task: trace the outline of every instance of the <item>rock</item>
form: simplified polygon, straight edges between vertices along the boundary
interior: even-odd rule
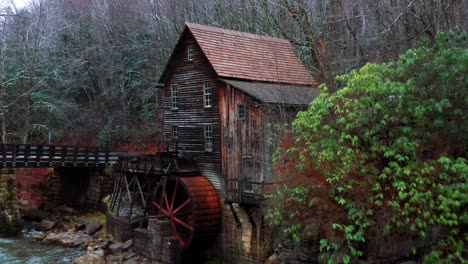
[[[85,234],[69,232],[64,232],[66,233],[49,233],[43,241],[49,243],[56,243],[69,247],[77,247],[90,242],[92,240],[91,236]]]
[[[125,251],[129,249],[132,245],[133,244],[133,240],[131,239],[129,240],[128,240],[122,244],[122,250]]]
[[[42,241],[47,235],[43,233],[36,233],[32,235],[32,237],[33,239],[38,241]]]
[[[85,255],[78,258],[74,260],[73,264],[106,264],[104,257],[88,253],[88,254]]]
[[[109,246],[109,250],[114,254],[116,254],[121,253],[123,249],[122,250],[122,246],[123,244],[121,243],[117,243],[113,244]]]
[[[29,206],[30,202],[27,200],[20,200],[18,201],[20,205],[21,206]]]
[[[121,255],[115,255],[117,256],[112,256],[109,260],[108,258],[107,264],[122,264],[123,262],[123,256]]]
[[[100,257],[104,257],[105,255],[105,253],[103,249],[97,249],[99,250],[92,251],[87,254],[90,254],[95,255]]]
[[[84,223],[76,223],[75,225],[75,229],[78,230],[82,230],[86,228],[86,224]]]
[[[106,240],[96,245],[95,248],[100,249],[105,249],[109,247],[109,246],[112,242],[110,240]]]
[[[417,252],[421,251],[425,246],[424,240],[418,237],[401,237],[399,238],[387,239],[383,241],[379,247],[378,252],[378,257],[381,259],[392,259],[411,258],[412,254],[412,248],[416,249]]]
[[[278,255],[274,254],[272,255],[263,263],[268,264],[279,264],[281,263],[281,259]]]
[[[124,254],[124,259],[127,260],[135,257],[139,257],[138,256],[137,254],[132,252],[128,252],[125,256]]]
[[[65,205],[61,205],[61,206],[55,208],[54,210],[57,211],[69,213],[75,213],[76,211],[76,210],[72,208]]]
[[[124,262],[124,264],[138,264],[139,262],[139,257],[135,257],[130,259],[129,259]]]
[[[99,231],[102,227],[103,225],[99,223],[86,223],[86,228],[84,232],[86,234],[92,235]]]
[[[35,226],[35,229],[38,231],[48,231],[52,229],[56,224],[56,222],[47,220],[43,220]]]
[[[22,214],[22,218],[29,220],[42,220],[48,217],[49,215],[48,213],[43,211],[36,208],[32,208],[34,209],[28,209],[23,211]]]

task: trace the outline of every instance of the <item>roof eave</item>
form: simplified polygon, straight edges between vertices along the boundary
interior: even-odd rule
[[[176,54],[176,52],[181,44],[186,35],[188,30],[189,30],[187,25],[185,22],[184,27],[184,28],[181,34],[180,35],[178,40],[175,46],[172,51],[171,55],[170,56],[158,81],[158,83],[160,83],[164,84],[168,73],[171,67],[170,66],[172,61]]]

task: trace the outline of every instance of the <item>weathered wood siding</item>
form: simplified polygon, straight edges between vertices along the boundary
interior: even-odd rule
[[[185,37],[175,51],[175,57],[171,60],[169,73],[164,84],[164,133],[166,140],[171,140],[172,126],[178,126],[178,137],[179,149],[185,155],[193,156],[197,161],[203,175],[207,177],[214,185],[219,190],[223,188],[223,182],[221,172],[221,139],[219,105],[219,91],[223,84],[217,80],[216,74],[198,45],[190,32]],[[204,126],[209,124],[213,127],[213,149],[210,153],[205,151],[205,144]],[[211,108],[204,108],[203,92],[203,83],[209,81],[211,84],[212,95],[211,98]],[[171,108],[171,84],[178,84],[178,110],[172,110]],[[187,46],[192,44],[194,53],[192,63],[187,60]]]
[[[220,91],[220,106],[222,138],[222,168],[226,183],[228,200],[234,201],[238,201],[245,190],[254,192],[257,186],[248,185],[247,181],[261,181],[263,176],[263,158],[264,140],[262,120],[262,111],[259,102],[237,89],[226,84]],[[246,106],[246,119],[240,120],[237,115],[238,106],[242,104]]]

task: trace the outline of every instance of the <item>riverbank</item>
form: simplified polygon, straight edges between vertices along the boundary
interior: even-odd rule
[[[99,264],[132,264],[149,263],[149,261],[133,252],[131,248],[133,241],[131,240],[121,243],[114,241],[112,237],[105,232],[105,216],[99,212],[81,212],[66,206],[60,206],[46,212],[41,210],[35,209],[24,210],[22,213],[25,237],[21,235],[18,239],[12,238],[5,240],[5,244],[15,241],[20,245],[19,249],[23,244],[28,245],[22,249],[23,253],[16,256],[5,252],[5,262],[0,257],[0,263],[26,263],[30,264],[41,263],[67,263],[86,264],[90,263]],[[49,247],[52,248],[52,252],[67,252],[67,250],[74,253],[65,259],[56,258],[53,254],[50,257],[47,253]]]

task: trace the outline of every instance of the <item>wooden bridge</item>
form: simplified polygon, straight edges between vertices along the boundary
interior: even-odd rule
[[[82,146],[48,145],[13,144],[0,144],[0,168],[18,168],[51,167],[101,167],[115,164],[119,157],[119,155],[125,154],[127,152],[115,152],[105,148]]]

